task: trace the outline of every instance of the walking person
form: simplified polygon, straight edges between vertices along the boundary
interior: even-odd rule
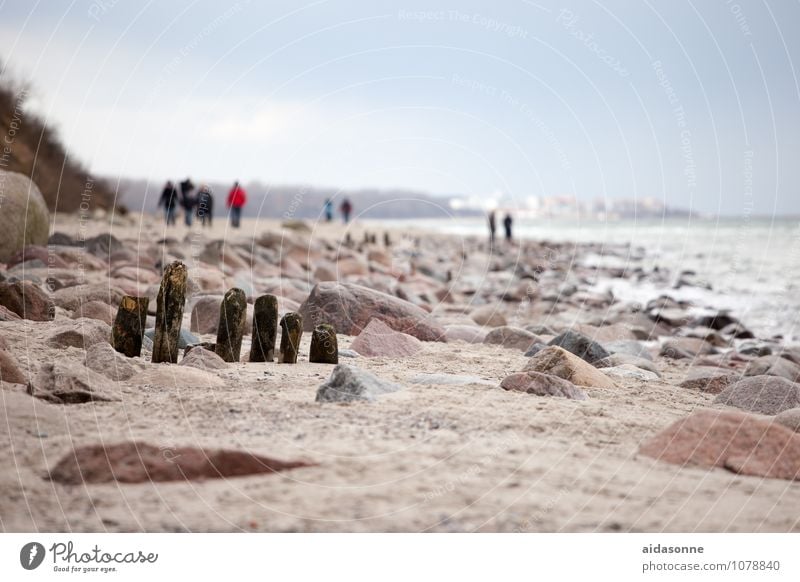
[[[334,208],[333,201],[329,198],[327,198],[324,205],[324,210],[326,222],[330,222],[333,220]]]
[[[197,199],[197,215],[203,227],[205,227],[207,223],[210,228],[212,226],[213,212],[213,195],[209,186],[204,184],[200,188]]]
[[[242,209],[246,203],[247,199],[245,190],[240,185],[238,181],[235,181],[234,185],[229,193],[227,201],[227,207],[230,209],[231,223],[232,228],[239,228],[240,226],[241,215]]]
[[[506,242],[511,243],[512,241],[512,229],[513,219],[510,213],[507,213],[503,221],[505,232]]]
[[[340,211],[342,214],[344,223],[346,224],[349,223],[350,218],[353,208],[352,204],[347,197],[342,202],[340,206]]]
[[[196,204],[196,200],[194,196],[194,185],[189,178],[188,178],[180,183],[181,203],[184,209],[184,218],[186,227],[191,227],[194,214],[194,209]]]
[[[496,228],[496,217],[494,211],[490,211],[488,218],[488,223],[490,238],[489,236],[490,248],[494,247]]]
[[[158,207],[164,207],[166,225],[175,225],[176,208],[178,201],[178,192],[172,181],[168,181],[165,186],[158,203]]]

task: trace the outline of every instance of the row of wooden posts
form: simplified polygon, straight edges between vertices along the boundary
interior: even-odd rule
[[[158,295],[152,354],[152,363],[167,362],[176,363],[178,358],[178,345],[183,317],[187,277],[187,268],[181,261],[175,261],[165,269]],[[227,362],[239,362],[242,340],[246,323],[247,304],[245,292],[237,287],[227,291],[221,303],[217,336],[213,351]],[[115,350],[129,357],[140,356],[146,324],[149,297],[126,296],[122,298],[114,323],[112,333],[112,343]],[[254,305],[252,344],[249,356],[249,362],[274,362],[278,323],[278,302],[276,296],[267,294],[257,298]],[[281,337],[279,362],[296,364],[303,328],[303,319],[301,313],[289,312],[280,319]],[[335,329],[330,324],[319,324],[313,329],[309,358],[309,362],[338,364],[338,347]]]

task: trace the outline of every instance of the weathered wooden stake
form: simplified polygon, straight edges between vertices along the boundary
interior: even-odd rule
[[[175,261],[165,268],[157,299],[157,305],[152,359],[153,363],[169,362],[176,363],[178,355],[178,345],[185,302],[185,296],[187,277],[187,268],[181,261]]]
[[[254,305],[253,327],[252,334],[252,343],[249,358],[249,362],[273,362],[277,335],[278,317],[278,303],[276,295],[267,294],[257,298]]]
[[[289,312],[280,320],[281,332],[280,352],[281,352],[280,362],[293,364],[296,363],[303,329],[303,321],[302,317],[299,313]]]
[[[329,324],[319,324],[313,329],[309,357],[309,361],[313,363],[338,364],[338,349],[336,332],[333,326]]]
[[[112,345],[116,351],[128,357],[140,357],[149,302],[149,297],[139,297],[124,295],[121,301],[112,327]]]
[[[246,321],[247,305],[246,294],[242,289],[232,288],[227,291],[220,305],[220,312],[215,351],[225,362],[240,362],[241,345]]]

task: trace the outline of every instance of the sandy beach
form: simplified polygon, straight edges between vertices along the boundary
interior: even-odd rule
[[[348,229],[351,245],[341,224],[281,227],[279,222],[249,220],[236,232],[220,218],[211,229],[177,227],[167,232],[158,218],[136,215],[83,221],[74,215],[56,215],[53,231],[77,241],[109,233],[123,246],[94,252],[81,246],[50,244],[47,248],[65,264],[21,262],[4,272],[46,288],[51,277],[63,287],[47,292],[56,301],[53,321],[5,318],[0,323],[2,341],[36,394],[41,365],[81,366],[76,376],[90,385],[100,377],[108,401],[61,404],[30,396],[30,385],[3,381],[0,439],[0,529],[7,531],[518,532],[800,532],[800,481],[740,474],[726,468],[671,464],[640,453],[641,446],[671,424],[701,409],[727,410],[714,393],[681,386],[694,366],[721,367],[741,378],[757,356],[717,330],[686,335],[698,325],[676,325],[591,290],[596,278],[634,276],[578,266],[575,259],[599,250],[589,245],[526,243],[488,253],[484,240],[419,234],[412,229],[372,230],[377,242],[364,244],[364,225]],[[220,296],[231,286],[245,289],[251,312],[253,298],[267,292],[278,296],[281,314],[299,309],[327,267],[335,280],[390,292],[427,312],[448,331],[447,341],[422,341],[418,352],[408,357],[369,357],[347,352],[338,359],[403,388],[371,401],[316,403],[316,391],[331,375],[333,365],[308,363],[310,332],[304,332],[297,364],[247,363],[252,337],[246,328],[241,361],[216,369],[151,363],[149,349],[124,364],[134,370],[128,378],[114,380],[119,360],[112,357],[90,367],[91,344],[108,342],[109,322],[98,328],[98,315],[79,317],[84,301],[73,302],[67,290],[95,286],[98,301],[116,309],[110,289],[155,297],[163,264],[182,259],[190,277],[183,328],[190,330],[192,310],[202,296]],[[60,484],[49,479],[48,472],[76,447],[132,441],[156,445],[166,458],[181,446],[240,450],[279,459],[304,461],[312,465],[272,474],[172,482]],[[582,385],[586,400],[536,395],[499,387],[505,378],[524,369],[532,357],[516,347],[483,342],[490,331],[503,326],[526,330],[547,343],[564,330],[574,329],[606,346],[619,341],[637,342],[659,375],[628,364],[594,369],[612,382],[608,387]],[[689,357],[666,357],[664,342],[702,337],[703,347]],[[473,312],[486,306],[505,323],[479,324]],[[69,327],[81,341],[58,341],[53,334]],[[356,337],[339,331],[338,348],[347,350]],[[750,341],[784,349],[778,338],[762,338]],[[194,332],[196,339],[214,343],[217,334]],[[218,260],[210,259],[214,241],[221,241]],[[456,338],[473,327],[475,342]],[[753,412],[752,417],[769,423],[773,416]]]

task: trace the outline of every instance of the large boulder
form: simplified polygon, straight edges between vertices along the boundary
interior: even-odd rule
[[[768,415],[774,415],[791,408],[800,407],[800,386],[782,377],[763,375],[744,378],[722,391],[716,398],[714,402]]]
[[[614,388],[613,381],[596,368],[577,356],[558,346],[549,346],[531,357],[523,371],[534,371],[557,376],[580,386],[607,388]]]
[[[30,281],[16,281],[11,283],[0,282],[0,304],[24,319],[36,321],[48,321],[53,319],[55,315],[55,306],[46,292]]]
[[[312,331],[315,326],[325,322],[333,326],[337,333],[354,336],[359,334],[372,319],[379,319],[394,330],[411,335],[423,341],[445,341],[445,330],[432,315],[419,307],[401,299],[351,283],[322,282],[314,286],[309,296],[300,307],[305,331]]]
[[[380,320],[374,318],[351,343],[350,348],[363,356],[370,357],[379,357],[400,358],[413,356],[423,349],[421,341],[410,335],[395,331]]]
[[[20,173],[0,170],[0,232],[0,262],[7,263],[13,255],[28,245],[47,245],[50,225],[50,215],[45,201],[37,186],[26,176]]]
[[[671,464],[710,467],[721,467],[738,474],[790,480],[800,480],[800,436],[784,426],[764,420],[756,416],[735,411],[700,410],[674,423],[644,443],[638,451],[642,454]]]
[[[533,344],[542,341],[536,335],[524,329],[510,326],[501,326],[495,328],[488,332],[483,342],[484,344],[499,345],[506,348],[517,349],[524,352]]]
[[[563,332],[548,342],[548,345],[560,347],[576,355],[587,362],[592,363],[607,358],[610,354],[602,345],[588,337],[578,332],[572,330],[568,330]]]
[[[758,358],[752,361],[747,367],[744,372],[745,376],[753,376],[766,375],[782,377],[794,382],[800,381],[800,365],[778,355],[766,355]]]
[[[383,380],[368,372],[359,368],[345,364],[337,364],[329,379],[317,389],[316,402],[347,402],[363,400],[368,401],[373,401],[382,395],[403,389],[400,385]]]
[[[501,387],[506,390],[523,392],[540,396],[552,396],[570,399],[583,400],[587,399],[586,393],[569,381],[553,375],[532,371],[510,374],[501,383]]]

